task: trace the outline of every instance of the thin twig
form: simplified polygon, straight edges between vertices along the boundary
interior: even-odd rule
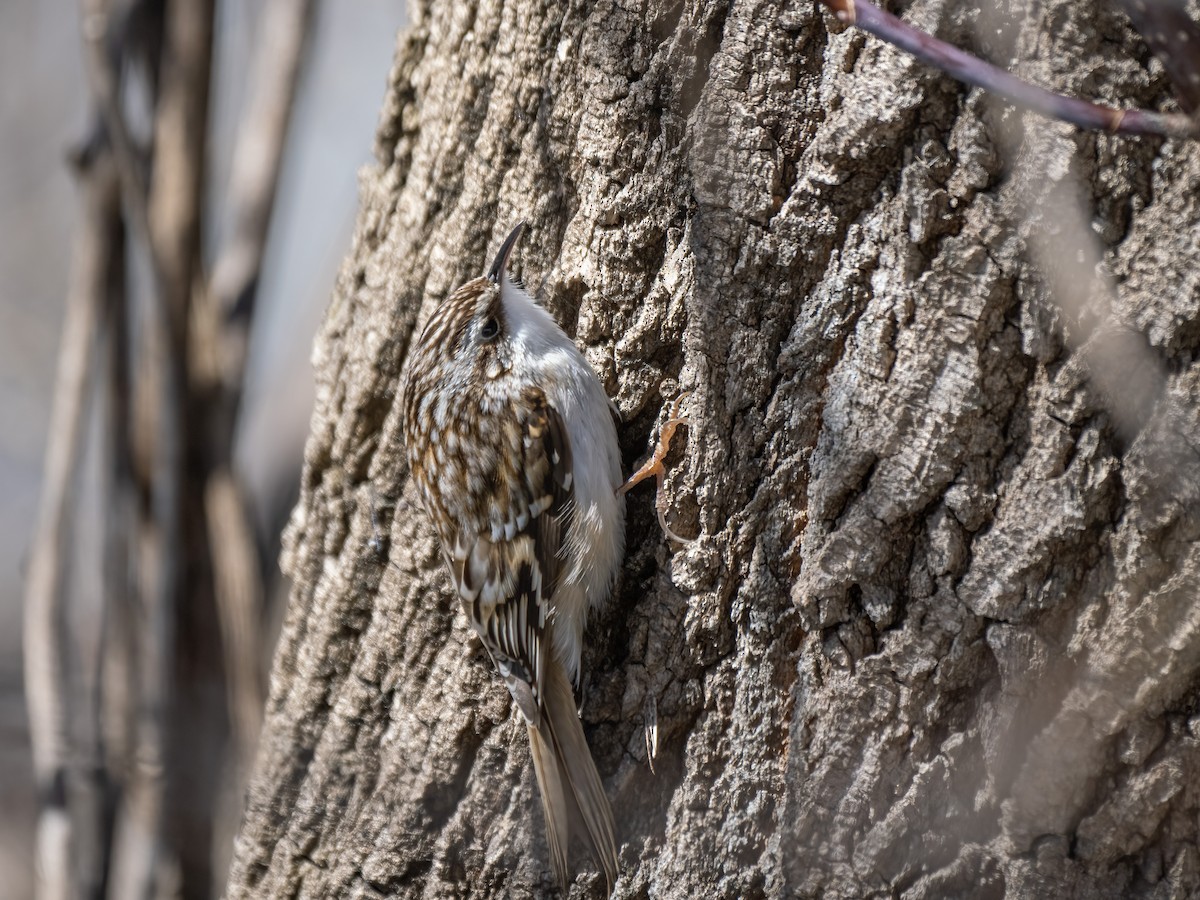
[[[1200,137],[1199,124],[1187,115],[1155,112],[1144,110],[1120,110],[1061,95],[1028,83],[1010,73],[915,28],[864,0],[818,0],[842,22],[858,27],[906,51],[918,59],[951,75],[961,81],[993,92],[1013,103],[1051,118],[1056,118],[1089,130],[1102,130],[1118,134],[1146,134],[1186,138]]]
[[[110,0],[82,0],[82,30],[87,78],[93,100],[100,115],[106,137],[111,147],[120,180],[122,196],[127,213],[138,236],[150,252],[152,269],[157,282],[161,282],[162,274],[161,264],[154,255],[151,241],[146,186],[138,151],[121,109],[119,73],[109,52],[111,17]]]
[[[110,876],[114,896],[152,896],[161,866],[162,825],[166,779],[166,715],[172,671],[170,647],[173,636],[172,606],[175,600],[179,546],[181,458],[178,412],[183,383],[179,361],[183,355],[171,347],[171,318],[161,302],[150,302],[144,312],[144,368],[139,400],[146,408],[125,419],[145,430],[139,435],[140,478],[151,504],[136,530],[138,578],[126,580],[133,588],[123,597],[110,599],[127,630],[114,635],[123,649],[130,652],[131,693],[123,709],[118,685],[114,714],[131,713],[128,781],[122,814],[111,837]],[[131,136],[121,105],[120,71],[126,51],[125,35],[112,33],[119,24],[109,0],[82,0],[82,28],[88,81],[118,171],[126,215],[151,264],[153,296],[164,299],[169,293],[167,274],[151,230],[148,193],[140,153]],[[155,66],[163,48],[158,44],[140,49]],[[113,442],[114,452],[129,446],[118,435]],[[113,344],[111,353],[129,352]],[[108,565],[123,565],[123,561],[109,559]],[[157,72],[152,72],[154,87],[158,84]],[[112,543],[105,550],[120,553]]]
[[[35,772],[39,798],[37,865],[40,898],[66,898],[75,895],[75,852],[79,839],[68,805],[74,759],[69,727],[74,715],[68,690],[67,661],[69,656],[65,575],[69,568],[66,555],[84,439],[98,322],[106,301],[113,255],[112,228],[115,183],[93,159],[80,173],[85,199],[84,223],[76,252],[61,341],[38,518],[31,551],[25,597],[24,642],[25,683]]]
[[[186,340],[193,291],[200,261],[200,225],[202,213],[212,51],[214,0],[170,0],[167,4],[159,97],[154,126],[154,158],[147,207],[152,245],[164,278],[164,299],[170,320],[173,346],[184,353],[188,351]]]
[[[256,308],[257,291],[281,169],[281,162],[312,20],[313,0],[271,0],[263,11],[259,31],[264,40],[256,52],[251,95],[241,121],[229,189],[233,223],[231,234],[218,255],[204,309],[207,322],[198,337],[197,355],[208,362],[206,377],[212,380],[209,429],[214,455],[205,495],[218,612],[220,616],[229,701],[241,769],[248,768],[257,738],[263,700],[257,662],[261,647],[259,620],[262,603],[261,567],[246,502],[232,464],[237,419],[243,393],[250,330]]]
[[[212,42],[213,0],[167,0],[154,124],[154,159],[144,205],[129,208],[155,266],[155,298],[145,307],[144,389],[138,392],[147,409],[137,417],[150,428],[150,504],[139,547],[141,618],[137,630],[139,642],[139,688],[134,771],[114,862],[114,880],[132,896],[153,896],[162,869],[164,848],[179,860],[185,880],[193,878],[198,858],[207,861],[206,826],[194,822],[204,816],[215,789],[201,777],[180,778],[181,794],[168,807],[165,790],[174,771],[170,742],[172,721],[182,717],[195,735],[204,735],[212,724],[189,710],[178,710],[176,683],[176,609],[203,602],[204,582],[182,578],[185,544],[199,503],[190,492],[185,452],[198,445],[188,439],[188,327],[195,274],[198,264]],[[101,98],[112,100],[108,118],[120,121],[119,106],[102,91]],[[201,894],[207,889],[202,880],[188,888]],[[106,63],[107,58],[95,49],[88,55]],[[197,791],[208,795],[198,806]]]
[[[102,419],[107,457],[101,475],[102,506],[105,510],[103,561],[103,603],[102,652],[98,664],[100,730],[107,787],[104,807],[105,829],[104,889],[99,896],[113,896],[107,889],[111,873],[111,852],[121,786],[127,782],[133,765],[135,706],[137,688],[134,623],[138,604],[132,572],[131,548],[136,520],[132,454],[132,405],[130,363],[129,285],[122,265],[119,284],[112,284],[107,311],[106,335],[105,410]],[[121,220],[119,238],[123,245],[128,234]]]
[[[282,158],[312,20],[313,0],[271,0],[263,11],[259,31],[264,39],[256,51],[251,93],[240,125],[228,191],[232,212],[231,234],[218,253],[210,284],[210,296],[218,315],[244,333],[252,316],[281,169]],[[246,349],[244,335],[225,351],[236,355],[223,359],[226,384],[240,384]]]
[[[205,500],[218,611],[220,621],[228,700],[236,747],[239,780],[248,773],[260,727],[264,697],[259,672],[261,645],[259,621],[263,604],[261,571],[256,543],[240,488],[230,468],[223,468],[209,475]]]
[[[122,512],[129,507],[128,477],[122,487],[117,471],[128,466],[128,451],[112,452],[120,448],[110,435],[108,440],[92,450],[108,457],[101,478],[103,551],[96,610],[99,626],[93,633],[76,635],[73,656],[88,667],[80,672],[79,707],[74,715],[78,723],[78,779],[71,810],[77,837],[74,852],[81,896],[100,899],[107,895],[109,857],[117,793],[108,755],[108,719],[105,713],[106,674],[111,655],[109,622],[113,611],[128,603],[128,555],[126,551],[130,517]],[[128,422],[113,409],[111,378],[118,364],[127,364],[128,352],[124,318],[127,293],[127,276],[125,263],[126,231],[118,176],[108,141],[101,140],[93,149],[97,152],[88,172],[104,201],[92,226],[104,229],[107,263],[103,317],[97,324],[100,354],[95,369],[110,376],[97,378],[104,396],[99,396],[101,429],[109,432],[116,422]]]
[[[169,850],[190,893],[200,896],[211,892],[212,805],[217,789],[212,773],[220,771],[226,718],[222,703],[210,701],[210,686],[221,682],[219,637],[202,625],[214,616],[204,524],[204,425],[192,379],[194,359],[190,332],[201,262],[201,242],[215,0],[166,0],[158,100],[155,106],[153,163],[148,198],[150,237],[164,277],[152,315],[158,320],[151,353],[160,391],[156,413],[152,565],[158,565],[157,583],[147,597],[143,657],[145,672],[138,756],[146,828]],[[159,873],[145,868],[140,875],[149,888]],[[181,622],[190,623],[185,646],[182,641]],[[160,764],[160,769],[140,765],[144,758]],[[184,577],[189,562],[198,577]],[[172,788],[169,805],[164,789]]]

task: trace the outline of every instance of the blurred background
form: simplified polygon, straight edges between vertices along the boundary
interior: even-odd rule
[[[251,700],[262,693],[285,591],[277,583],[278,535],[295,493],[311,403],[309,348],[351,234],[356,204],[356,170],[367,162],[405,5],[401,1],[196,3],[176,22],[170,3],[7,0],[0,9],[0,506],[0,896],[16,899],[35,895],[35,834],[42,833],[44,895],[82,884],[92,896],[122,896],[149,885],[153,895],[206,896],[219,892],[257,713],[239,713],[232,669],[253,665]],[[158,139],[172,96],[205,69],[176,65],[189,51],[208,56],[207,120],[201,115],[199,201],[177,246],[198,246],[183,295],[170,285],[170,237],[153,253],[145,237],[172,216],[152,196],[175,151]],[[158,430],[169,407],[154,322],[173,301],[182,313],[190,370],[180,390],[193,446],[200,427],[233,416],[230,439],[194,459],[181,447],[174,487],[161,476],[170,446]],[[218,479],[229,459],[242,514],[253,534],[254,579],[240,611],[229,614],[216,598],[222,580],[211,484],[191,510],[179,480]],[[31,634],[51,686],[36,770],[26,700],[22,610],[42,610]],[[222,760],[187,785],[177,776],[180,718],[198,727],[206,715],[221,720]],[[140,227],[119,145],[95,98],[106,66],[117,81],[111,110],[123,119],[149,220]],[[164,541],[173,533],[183,546],[173,582],[164,576]],[[59,437],[60,484],[46,488],[48,436]],[[161,647],[130,639],[132,629],[163,624]],[[206,792],[213,804],[174,821],[175,812]],[[53,417],[56,382],[60,410],[75,383],[73,415]],[[216,270],[227,263],[235,288],[224,297]],[[188,841],[201,848],[198,859],[180,861],[178,847]],[[211,672],[214,683],[196,690],[179,682]],[[249,624],[248,641],[230,635],[239,614]],[[277,164],[269,151],[273,131],[283,135]],[[211,41],[194,22],[210,14]],[[131,602],[112,594],[123,579]],[[261,187],[277,178],[273,203]],[[187,877],[207,861],[209,877]],[[267,236],[261,248],[245,229]]]

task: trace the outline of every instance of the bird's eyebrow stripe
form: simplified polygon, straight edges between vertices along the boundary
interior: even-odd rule
[[[449,346],[458,344],[462,339],[474,315],[474,306],[479,297],[493,287],[485,278],[478,278],[461,286],[437,306],[421,334],[420,344]]]

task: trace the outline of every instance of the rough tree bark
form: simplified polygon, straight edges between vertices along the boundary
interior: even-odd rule
[[[265,730],[228,888],[230,897],[547,896],[554,894],[522,723],[468,632],[405,474],[396,384],[416,323],[459,282],[481,273],[501,237],[521,217],[533,225],[514,266],[584,349],[623,413],[626,463],[644,455],[671,396],[689,388],[690,433],[669,459],[672,526],[700,539],[674,551],[658,532],[649,488],[632,494],[624,579],[608,611],[591,623],[583,718],[620,825],[623,897],[958,896],[1184,897],[1200,894],[1200,604],[1200,363],[1200,148],[1190,143],[1089,134],[1007,109],[861,34],[839,31],[812,3],[483,1],[416,6],[401,39],[356,235],[314,353],[319,388],[300,501],[287,534],[284,565],[296,584],[275,662]],[[974,36],[974,4],[914,0],[903,15],[1044,85],[1123,106],[1161,106],[1170,90],[1127,21],[1101,4],[1056,0],[1015,8],[1000,42]],[[648,767],[644,725],[657,708],[658,758]],[[599,896],[595,874],[581,876],[572,895]],[[372,498],[387,560],[373,551]]]

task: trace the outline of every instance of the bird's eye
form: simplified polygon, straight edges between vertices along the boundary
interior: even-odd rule
[[[483,341],[493,341],[499,334],[500,329],[498,320],[494,317],[489,317],[483,323],[480,328],[480,336]]]

